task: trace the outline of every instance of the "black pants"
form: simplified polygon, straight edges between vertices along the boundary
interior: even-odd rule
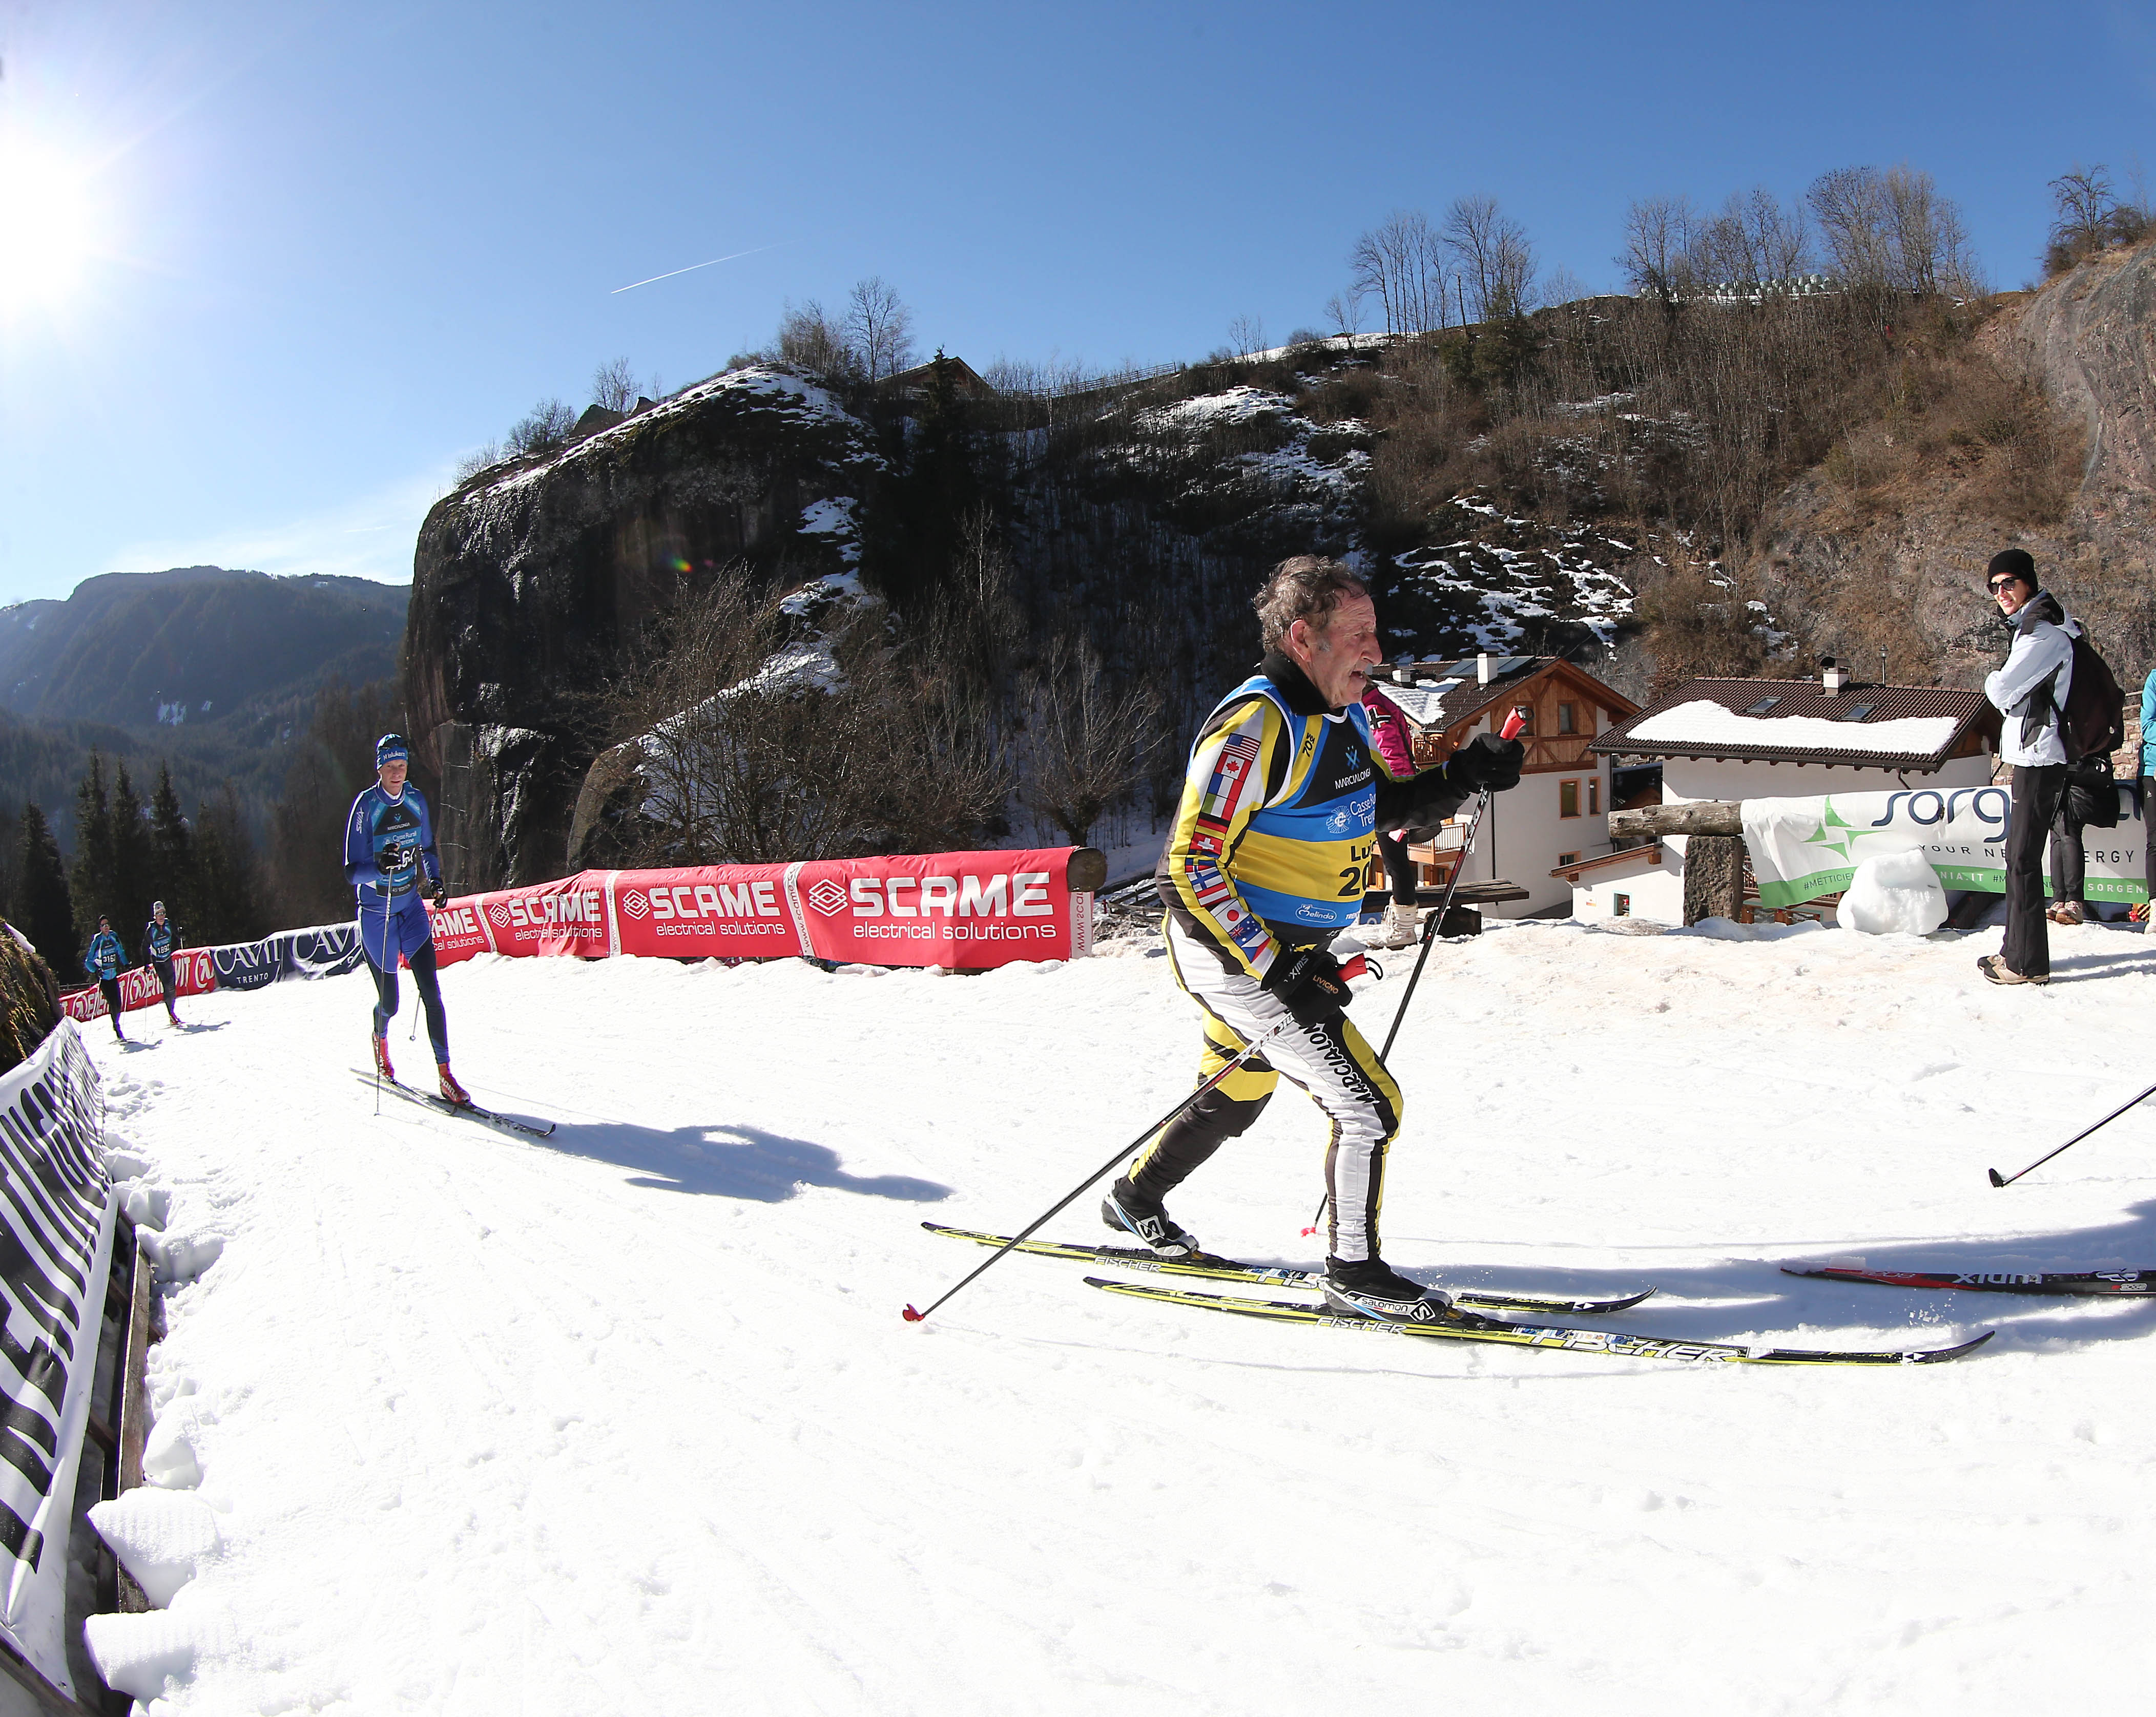
[[[123,1005],[120,984],[117,978],[99,978],[98,987],[108,1007],[110,1018],[116,1036],[122,1035],[120,1024]]]
[[[2066,774],[2065,764],[2038,766],[2015,766],[2011,783],[2012,806],[2005,848],[2007,920],[2002,953],[2006,968],[2025,977],[2049,976],[2048,941],[2041,864],[2046,838],[2056,817]]]
[[[177,986],[170,957],[163,960],[152,960],[151,966],[159,981],[163,1002],[170,1014],[173,1012],[177,995]]]
[[[1395,904],[1414,905],[1419,880],[1418,865],[1408,856],[1405,842],[1400,833],[1379,832],[1376,837],[1377,846],[1391,885],[1391,898]]]
[[[439,987],[435,950],[431,940],[414,953],[406,956],[424,1010],[430,1043],[438,1064],[446,1064],[449,1058],[445,1015]],[[389,1021],[395,1017],[399,1004],[396,962],[393,954],[387,966],[376,965],[370,956],[368,964],[377,985],[377,1000],[373,1013],[375,1037],[385,1036]]]
[[[2156,813],[2156,777],[2143,775],[2138,782],[2144,840],[2144,883],[2150,902],[2156,903],[2156,839],[2148,838],[2153,813]],[[2150,917],[2156,918],[2156,905],[2152,905]]]

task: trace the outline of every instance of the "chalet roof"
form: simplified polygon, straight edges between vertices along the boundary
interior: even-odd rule
[[[993,397],[997,391],[962,359],[947,354],[942,358],[954,390],[978,397]],[[886,389],[905,393],[922,393],[933,385],[937,361],[931,361],[887,376],[880,385]]]
[[[1680,685],[1595,739],[1589,749],[1598,755],[1803,763],[1932,771],[1963,751],[1972,734],[1996,736],[1998,716],[1982,691],[1957,688],[1849,684],[1830,694],[1818,679],[1696,679]]]
[[[1445,730],[1473,720],[1493,705],[1507,703],[1531,681],[1558,668],[1576,677],[1609,708],[1622,714],[1635,708],[1629,699],[1560,656],[1492,656],[1488,684],[1480,682],[1478,659],[1442,662],[1405,661],[1374,669],[1373,684],[1421,730]],[[1411,674],[1411,684],[1400,684],[1395,677],[1396,669]]]

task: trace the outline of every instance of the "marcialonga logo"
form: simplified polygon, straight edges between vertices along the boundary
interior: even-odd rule
[[[640,922],[648,915],[651,909],[647,897],[642,891],[633,889],[621,891],[619,899],[619,910],[631,920]]]
[[[808,905],[821,915],[831,917],[846,910],[850,903],[848,892],[844,884],[834,878],[824,878],[808,889],[806,898]]]

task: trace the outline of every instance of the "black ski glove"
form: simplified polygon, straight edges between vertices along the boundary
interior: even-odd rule
[[[1286,951],[1276,958],[1260,986],[1279,997],[1301,1025],[1311,1026],[1342,1017],[1350,997],[1349,980],[1367,972],[1367,961],[1358,954],[1343,964],[1322,946],[1312,946]]]
[[[1520,780],[1526,752],[1518,740],[1506,740],[1487,732],[1477,735],[1447,761],[1445,770],[1449,781],[1472,791],[1504,792],[1516,786]]]
[[[430,894],[429,897],[434,908],[440,910],[445,905],[449,894],[444,878],[438,876],[433,879]]]
[[[403,870],[410,861],[410,855],[407,848],[399,843],[393,842],[386,844],[379,850],[377,858],[377,869],[383,875],[389,875]]]

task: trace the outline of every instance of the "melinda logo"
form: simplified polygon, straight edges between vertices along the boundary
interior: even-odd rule
[[[820,915],[829,917],[844,911],[850,904],[846,886],[835,879],[825,878],[813,886],[807,894],[808,903]]]
[[[649,900],[644,893],[631,889],[623,891],[619,897],[619,909],[632,920],[640,921],[648,915],[650,910]]]

